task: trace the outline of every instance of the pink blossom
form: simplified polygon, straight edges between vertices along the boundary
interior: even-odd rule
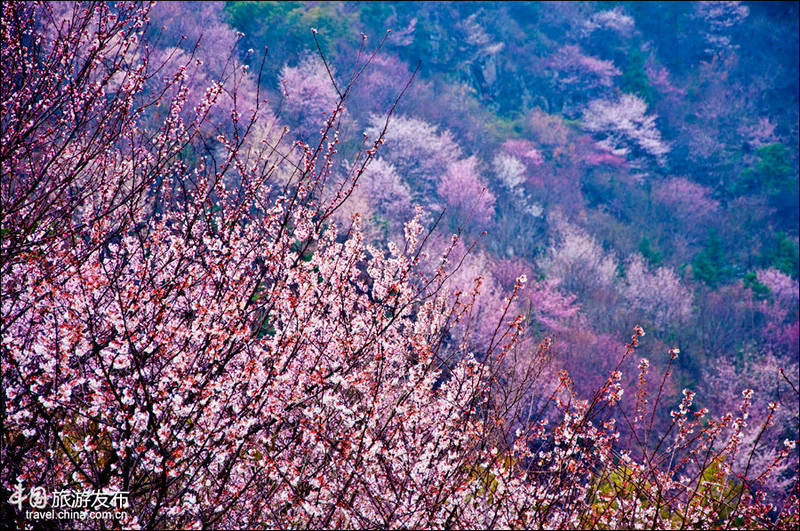
[[[682,177],[675,177],[654,186],[653,195],[654,199],[675,216],[687,220],[699,218],[710,218],[717,210],[720,203],[711,197],[711,190],[701,185]]]
[[[798,303],[798,281],[793,279],[784,273],[774,268],[762,269],[757,271],[757,278],[759,282],[765,285],[770,289],[770,293],[782,304],[788,307],[796,306]]]
[[[543,163],[544,159],[540,151],[536,149],[533,143],[529,141],[521,139],[509,139],[503,143],[502,147],[505,152],[521,160],[526,164],[532,166],[537,166]]]
[[[572,45],[562,46],[546,63],[555,73],[555,83],[563,88],[577,88],[581,90],[588,91],[602,87],[611,87],[613,83],[613,78],[621,74],[620,70],[615,67],[612,61],[602,60],[595,57],[584,55],[579,47]]]
[[[454,209],[454,214],[463,220],[468,214],[477,226],[484,226],[490,222],[494,215],[494,207],[495,199],[493,194],[487,187],[486,181],[480,174],[478,170],[478,162],[475,156],[451,163],[438,185],[437,191],[440,196],[450,208]]]
[[[303,140],[310,140],[318,136],[328,117],[336,109],[338,97],[337,93],[325,66],[316,55],[308,55],[296,66],[286,66],[281,70],[280,81],[282,89],[286,91],[283,106],[286,114],[281,117],[288,123],[296,124],[298,136]]]

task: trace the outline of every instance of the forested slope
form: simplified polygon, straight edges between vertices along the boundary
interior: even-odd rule
[[[3,413],[0,518],[24,528],[39,525],[27,514],[72,493],[125,492],[131,503],[114,517],[123,528],[797,528],[798,517],[798,2],[362,2],[6,2],[2,8],[3,105],[0,195]],[[73,514],[47,522],[61,528],[109,526]]]

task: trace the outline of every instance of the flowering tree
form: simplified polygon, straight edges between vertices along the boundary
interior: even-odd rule
[[[574,226],[562,222],[559,227],[561,235],[559,241],[555,242],[549,250],[547,255],[540,264],[549,277],[560,279],[565,288],[574,292],[584,292],[590,289],[598,289],[609,288],[614,284],[617,274],[618,264],[614,256],[606,253],[598,242],[584,231]]]
[[[283,194],[270,194],[273,160],[249,160],[235,139],[222,134],[217,139],[226,155],[215,165],[210,151],[190,170],[179,155],[198,132],[199,123],[185,123],[180,119],[183,89],[172,101],[168,122],[151,136],[136,128],[135,91],[146,75],[145,65],[112,103],[123,124],[119,135],[104,122],[76,123],[93,91],[78,92],[80,82],[102,89],[121,66],[103,78],[106,55],[116,52],[102,39],[84,55],[80,43],[112,31],[136,44],[148,10],[128,5],[113,13],[104,3],[81,5],[68,31],[34,49],[28,39],[51,9],[45,4],[5,4],[3,18],[24,24],[4,34],[4,68],[19,59],[3,140],[4,228],[15,236],[3,240],[3,369],[5,398],[3,489],[25,486],[130,491],[132,507],[124,526],[158,527],[296,525],[361,527],[369,524],[415,526],[445,520],[475,492],[472,471],[488,456],[486,423],[469,406],[486,393],[486,368],[468,357],[438,386],[442,340],[452,312],[466,305],[448,307],[437,293],[440,281],[412,283],[421,227],[415,220],[407,224],[405,249],[392,247],[389,255],[363,247],[356,215],[346,242],[338,243],[335,226],[325,223],[355,184],[375,151],[369,150],[336,195],[321,201],[337,143],[324,137],[318,152],[309,150]],[[63,146],[44,144],[55,127],[74,131]],[[20,113],[37,111],[34,103],[63,111],[20,121]],[[42,206],[28,198],[34,183],[45,187]],[[219,91],[212,86],[197,113],[213,105]],[[75,165],[62,202],[57,183]],[[51,86],[44,85],[49,67],[60,65]],[[228,172],[240,176],[236,189],[225,185]],[[64,58],[88,61],[85,72]],[[41,49],[52,56],[30,61]],[[147,140],[148,151],[132,150]],[[468,516],[475,526],[484,517]],[[38,224],[26,221],[38,212]]]
[[[412,184],[412,188],[417,194],[417,199],[421,202],[428,200],[434,195],[439,179],[445,175],[450,165],[461,158],[461,150],[450,131],[439,132],[436,126],[419,119],[398,115],[391,118],[392,129],[387,133],[385,145],[381,153],[381,158],[394,165],[399,173]],[[372,125],[366,131],[367,136],[373,139],[379,136],[384,127],[384,121],[377,115],[372,121]]]
[[[527,125],[533,139],[537,144],[553,151],[567,144],[569,134],[569,130],[562,119],[555,115],[548,114],[537,108],[532,111],[527,119]]]
[[[359,83],[354,85],[351,100],[355,112],[370,114],[374,113],[381,114],[386,113],[393,105],[402,87],[402,82],[410,78],[412,74],[408,65],[394,55],[378,54],[373,58],[369,69],[365,71]],[[390,35],[388,41],[396,44],[399,32],[393,31]],[[414,91],[417,86],[411,86],[409,90]],[[413,35],[413,25],[411,31]]]
[[[617,287],[619,271],[619,262],[613,253],[606,252],[598,241],[580,228],[554,216],[550,216],[548,220],[555,225],[556,237],[544,256],[539,261],[539,265],[548,279],[558,282],[560,287],[569,292],[576,295],[581,303],[582,313],[596,323],[613,329],[622,324],[619,320],[624,312],[607,312],[608,307],[620,306],[619,293]]]
[[[500,152],[493,158],[493,167],[495,174],[501,183],[511,192],[515,195],[521,195],[523,192],[522,186],[526,180],[526,174],[527,168],[521,159],[512,154]]]
[[[154,44],[167,50],[177,45],[187,51],[195,51],[195,55],[199,55],[204,64],[204,71],[211,75],[220,76],[225,70],[228,62],[236,59],[236,54],[232,53],[240,36],[225,23],[224,4],[216,2],[205,2],[195,7],[175,2],[165,2],[153,5],[149,12],[150,29],[157,40]],[[198,42],[202,45],[195,49]]]
[[[649,159],[662,166],[665,162],[665,156],[669,151],[669,147],[662,139],[655,122],[655,117],[647,114],[647,104],[637,96],[629,94],[623,94],[618,101],[596,100],[590,103],[583,116],[583,126],[586,131],[593,133],[599,137],[599,143],[616,155],[626,156],[640,166]]]
[[[799,291],[798,281],[793,279],[788,275],[774,268],[758,270],[757,275],[758,281],[768,287],[772,295],[783,305],[790,308],[798,306],[798,289]]]
[[[692,294],[681,282],[673,270],[667,267],[660,267],[651,272],[642,256],[638,253],[631,256],[626,265],[624,282],[623,295],[630,303],[632,307],[642,311],[643,315],[660,329],[685,323],[691,314]]]
[[[613,85],[613,78],[621,73],[614,65],[612,61],[601,60],[595,57],[583,55],[579,47],[572,45],[567,45],[558,50],[550,60],[548,64],[555,72],[557,85],[562,89],[570,89],[574,87],[589,91],[601,87],[609,87]]]
[[[485,227],[493,220],[495,197],[487,188],[486,182],[480,175],[477,167],[478,163],[476,157],[470,157],[455,162],[449,166],[447,171],[442,177],[437,188],[438,193],[448,207],[452,209],[456,227],[468,219],[478,227]]]
[[[535,148],[532,142],[519,139],[509,139],[503,143],[503,150],[495,155],[492,162],[494,173],[502,185],[517,199],[525,196],[524,186],[530,177],[530,170],[544,164],[544,158],[539,150]]]
[[[798,324],[798,295],[800,291],[797,280],[774,268],[757,270],[756,275],[757,281],[769,290],[769,297],[761,302],[761,309],[767,320],[764,332],[765,338],[765,343],[772,346],[776,352],[784,351],[788,354],[797,350],[800,331]]]
[[[309,55],[294,67],[286,66],[281,70],[280,83],[285,100],[284,105],[285,112],[298,126],[297,136],[307,142],[312,141],[319,136],[321,125],[324,121],[336,107],[339,98],[333,85],[326,66],[320,58],[314,55]]]
[[[615,32],[626,38],[631,35],[635,29],[635,22],[633,18],[626,14],[622,5],[610,10],[600,11],[592,15],[584,24],[584,30],[588,35],[597,30]]]
[[[558,289],[560,281],[551,279],[534,282],[522,297],[522,303],[527,303],[532,315],[532,319],[539,322],[550,332],[564,332],[575,322],[574,318],[578,312],[580,306],[575,303],[576,296],[568,293],[564,294]]]
[[[719,202],[712,198],[710,189],[682,177],[676,177],[657,185],[653,192],[654,199],[674,215],[683,219],[688,223],[692,220],[711,218],[719,207]]]
[[[527,165],[535,167],[543,163],[544,159],[540,151],[535,147],[533,143],[527,140],[515,139],[509,139],[504,142],[502,146],[504,152],[523,161]]]
[[[414,210],[412,205],[410,188],[398,173],[393,165],[381,159],[375,159],[364,172],[358,184],[346,203],[334,214],[334,218],[343,226],[349,226],[352,214],[359,213],[362,219],[362,229],[369,239],[384,241],[388,235],[391,240],[402,241],[404,223],[413,216]]]
[[[621,372],[645,332],[638,326],[608,379],[589,400],[579,400],[566,373],[551,385],[549,416],[521,401],[537,371],[509,374],[507,358],[545,359],[551,342],[523,343],[522,319],[509,310],[527,278],[520,276],[501,307],[496,328],[485,351],[468,349],[456,324],[470,314],[478,292],[448,294],[447,280],[459,266],[448,263],[460,238],[445,246],[431,275],[418,270],[427,236],[417,216],[406,223],[403,244],[380,249],[364,244],[358,215],[341,231],[330,220],[356,187],[384,139],[381,131],[338,179],[333,172],[343,97],[335,103],[315,147],[299,146],[299,163],[280,152],[256,149],[244,142],[264,103],[231,111],[232,128],[204,138],[202,123],[225,88],[213,82],[186,120],[182,117],[188,93],[182,72],[166,77],[163,94],[173,93],[161,127],[151,129],[139,120],[157,100],[143,98],[142,87],[160,68],[150,63],[145,36],[149,4],[77,3],[68,23],[49,33],[40,29],[56,20],[48,3],[5,2],[2,7],[2,67],[9,80],[3,87],[1,228],[3,421],[0,478],[4,521],[27,527],[24,506],[28,489],[129,492],[130,505],[119,525],[127,528],[386,527],[400,528],[625,527],[647,522],[653,528],[714,526],[718,521],[795,526],[796,502],[777,514],[749,490],[756,485],[745,473],[736,489],[726,490],[726,466],[737,457],[740,429],[751,405],[746,394],[741,416],[705,421],[703,412],[693,413],[691,391],[673,414],[672,432],[653,445],[644,420],[645,394],[639,394],[630,432],[638,434],[636,454],[615,451]],[[51,525],[103,527],[104,522],[70,517]],[[277,177],[281,164],[289,164],[289,178]],[[639,363],[642,380],[648,365]]]
[[[731,42],[730,29],[740,24],[749,14],[749,8],[738,1],[721,1],[717,2],[705,1],[695,2],[694,15],[706,25],[703,34],[707,47],[705,51],[712,54],[730,52],[738,47]]]
[[[749,462],[743,454],[734,464],[740,474],[749,466],[753,471],[760,474],[774,464],[775,451],[783,445],[784,440],[790,441],[797,438],[797,426],[798,408],[796,386],[798,379],[798,365],[796,360],[779,359],[770,353],[753,353],[740,362],[734,364],[730,358],[721,358],[714,367],[706,370],[705,379],[707,389],[722,389],[728,392],[719,395],[724,402],[723,407],[732,408],[744,389],[761,389],[759,393],[754,393],[753,402],[763,409],[770,409],[775,412],[773,420],[777,428],[762,434],[758,424],[752,423],[744,428],[743,439],[752,442],[761,437],[755,444],[760,446],[760,450],[753,460]],[[794,452],[787,461],[778,464],[780,472],[769,477],[766,481],[766,490],[773,492],[784,492],[790,487],[796,473],[798,455]]]
[[[670,101],[672,103],[679,102],[682,97],[686,96],[686,91],[674,85],[670,78],[670,74],[667,68],[662,65],[656,65],[651,62],[645,66],[648,82]]]
[[[579,47],[574,45],[565,45],[558,50],[547,60],[547,67],[552,73],[552,82],[555,92],[560,94],[572,104],[582,104],[588,99],[598,97],[605,91],[613,86],[614,78],[620,75],[622,71],[615,67],[613,61],[605,60],[583,54]]]

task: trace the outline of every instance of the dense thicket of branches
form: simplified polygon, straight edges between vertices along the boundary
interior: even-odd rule
[[[315,142],[289,143],[259,92],[259,84],[233,54],[206,70],[197,49],[160,51],[148,38],[149,4],[5,2],[2,7],[2,127],[0,208],[2,295],[2,510],[4,522],[33,526],[9,494],[19,489],[129,491],[130,506],[119,523],[73,519],[47,523],[65,528],[111,525],[150,528],[445,528],[796,527],[797,496],[771,506],[758,492],[762,482],[786,463],[794,443],[775,449],[764,469],[750,473],[756,446],[743,440],[753,393],[747,390],[736,413],[714,418],[692,406],[694,393],[686,389],[663,434],[654,429],[654,415],[678,350],[670,351],[665,375],[650,382],[648,360],[633,355],[644,332],[638,325],[598,389],[582,399],[565,371],[547,379],[551,340],[533,341],[516,310],[528,279],[514,278],[505,297],[481,298],[485,278],[470,271],[461,229],[438,249],[420,211],[403,226],[402,241],[380,246],[365,243],[358,213],[342,224],[340,213],[369,171],[404,172],[403,159],[372,165],[391,126],[392,109],[341,172],[335,170],[341,116],[353,89],[375,55],[359,53],[347,83],[334,84],[335,99],[316,102],[326,114]],[[439,193],[466,218],[492,208],[488,194],[470,205],[447,180]],[[632,408],[622,407],[623,369],[638,374]],[[470,159],[453,152],[456,176],[481,183]],[[756,442],[776,417],[776,403],[763,416]],[[630,268],[632,285],[648,273],[641,264]],[[543,294],[553,290],[547,283],[532,283]]]

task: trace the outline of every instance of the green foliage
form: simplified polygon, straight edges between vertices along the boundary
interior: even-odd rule
[[[696,490],[696,494],[690,505],[703,506],[711,508],[710,515],[714,519],[712,523],[718,525],[727,522],[736,526],[742,523],[741,517],[731,521],[731,515],[735,512],[741,497],[743,486],[728,479],[722,466],[719,461],[714,460],[704,469]]]
[[[623,71],[620,80],[620,87],[622,91],[638,95],[645,100],[648,104],[652,106],[655,100],[655,92],[644,69],[646,57],[644,53],[639,49],[634,48],[628,55],[628,66]]]
[[[638,251],[649,261],[651,265],[656,266],[661,265],[663,257],[662,253],[659,249],[652,247],[650,240],[645,236],[643,236],[638,246]]]
[[[477,465],[470,465],[468,468],[468,478],[474,482],[476,495],[481,496],[485,496],[491,504],[499,485],[497,477],[488,467]],[[501,461],[501,465],[504,471],[509,470],[515,463],[513,458],[509,456],[505,456]]]
[[[245,33],[248,43],[253,42],[268,44],[273,50],[270,55],[274,55],[282,50],[275,50],[276,45],[282,41],[286,44],[285,48],[291,47],[297,50],[310,49],[313,43],[306,30],[305,35],[300,36],[300,13],[304,2],[289,1],[285,2],[269,1],[260,2],[250,1],[236,1],[226,3],[226,10],[230,16],[230,22],[232,26]],[[283,39],[279,40],[272,38],[283,33]]]
[[[622,464],[609,471],[605,470],[596,475],[592,500],[591,511],[586,514],[581,527],[589,529],[605,529],[597,524],[598,520],[619,500],[631,501],[637,497],[643,508],[649,507],[649,503],[645,493],[652,487],[647,483],[638,486],[633,479],[635,475],[632,470]],[[668,515],[665,508],[661,510],[661,517],[666,519]]]
[[[797,231],[798,223],[798,214],[800,210],[800,191],[797,166],[793,164],[791,151],[780,143],[774,143],[759,148],[756,153],[762,158],[756,167],[763,181],[769,203],[776,209],[778,222],[781,227],[790,230]]]
[[[765,266],[772,267],[796,279],[800,270],[800,249],[797,243],[790,238],[783,231],[776,234],[774,242],[772,246],[767,248],[762,258],[762,262]]]
[[[302,253],[300,259],[305,262],[311,262],[314,253],[312,247],[312,242],[305,240],[295,240],[290,247],[293,253]]]
[[[743,279],[745,288],[750,289],[753,294],[753,298],[757,300],[764,300],[768,298],[770,293],[769,287],[762,283],[758,282],[756,272],[748,272]]]
[[[697,254],[692,264],[692,269],[695,279],[702,281],[711,288],[715,288],[729,278],[731,274],[731,269],[727,262],[726,255],[723,249],[722,241],[717,235],[714,229],[709,231],[709,236],[704,248],[701,252]]]
[[[791,151],[780,143],[773,143],[761,147],[756,150],[759,161],[753,167],[743,171],[737,190],[741,193],[749,191],[757,192],[762,191],[772,194],[779,193],[785,190],[786,185],[791,183],[793,177],[796,182],[797,173],[791,162]]]
[[[768,191],[779,190],[783,188],[786,183],[796,176],[797,172],[791,163],[791,151],[780,143],[774,143],[758,148],[756,152],[761,159],[756,166],[756,171],[762,176],[765,185]]]
[[[335,56],[336,49],[335,44],[344,39],[355,39],[358,34],[352,35],[356,15],[344,13],[341,4],[330,2],[311,3],[295,1],[235,1],[226,3],[226,10],[229,14],[231,25],[243,32],[247,43],[254,48],[262,48],[266,43],[270,48],[270,56],[278,60],[279,67],[289,59],[301,55],[302,51],[309,51],[316,48],[313,37],[310,32],[312,28],[318,30],[317,37],[322,47],[331,57]]]
[[[686,39],[694,32],[692,16],[693,5],[689,2],[659,1],[642,2],[634,1],[624,2],[607,2],[607,9],[611,9],[617,5],[623,5],[626,10],[635,19],[637,28],[651,43],[657,47],[659,58],[673,73],[680,74],[695,64],[693,57],[698,52],[697,47],[688,45]],[[658,16],[653,16],[654,11]]]
[[[361,3],[360,12],[360,20],[363,25],[376,29],[380,28],[393,14],[397,14],[397,7],[388,2],[380,2],[368,1]],[[396,30],[398,29],[388,27],[383,30],[389,29]]]
[[[760,147],[756,151],[759,160],[754,166],[743,171],[735,187],[735,193],[739,194],[750,193],[760,193],[766,195],[768,202],[776,211],[776,220],[783,229],[797,231],[800,193],[797,165],[792,161],[792,151],[780,143],[773,143]]]
[[[644,188],[631,188],[627,182],[616,174],[608,171],[594,171],[583,174],[580,179],[583,196],[591,207],[599,207],[622,222],[627,223],[641,215],[643,207],[646,203],[646,194]]]
[[[606,470],[596,476],[591,507],[591,511],[587,513],[582,523],[585,528],[600,529],[596,521],[621,499],[627,502],[637,499],[642,512],[650,509],[656,500],[652,495],[653,484],[642,481],[639,475],[624,465],[619,465],[610,471]],[[707,507],[710,520],[711,529],[730,521],[739,527],[743,522],[741,518],[730,520],[735,511],[741,498],[742,484],[729,480],[723,467],[718,460],[714,460],[703,469],[689,503],[694,508]],[[672,524],[667,528],[684,528],[687,523],[684,519],[686,512],[676,511],[663,499],[658,499],[658,519]]]
[[[256,337],[260,339],[263,338],[270,338],[275,336],[276,329],[269,313],[266,313],[261,320],[256,333]]]

